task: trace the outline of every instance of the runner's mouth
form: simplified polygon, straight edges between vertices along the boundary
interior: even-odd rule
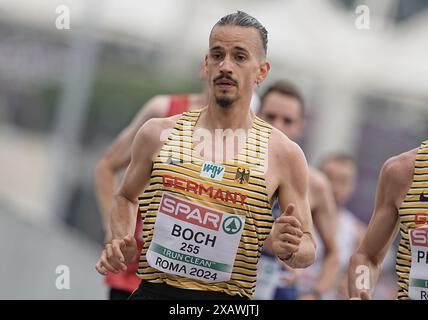
[[[228,79],[224,77],[222,77],[222,78],[214,80],[214,84],[217,86],[221,88],[228,89],[237,86],[237,82],[231,79]]]

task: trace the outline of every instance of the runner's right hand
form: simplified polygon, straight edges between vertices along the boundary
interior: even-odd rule
[[[272,248],[275,254],[281,259],[288,256],[295,254],[299,250],[299,246],[303,235],[302,227],[300,222],[293,214],[296,208],[294,204],[289,204],[286,209],[281,215],[280,217],[276,219],[273,226],[272,235]]]
[[[102,275],[107,275],[107,271],[108,272],[118,273],[127,269],[127,264],[133,260],[137,252],[137,244],[135,238],[128,235],[122,239],[113,239],[111,243],[107,243],[95,267],[98,272]]]

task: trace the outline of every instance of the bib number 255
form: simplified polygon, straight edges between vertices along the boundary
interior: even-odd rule
[[[184,242],[182,242],[180,249],[182,251],[188,252],[189,253],[198,254],[200,249],[200,247],[192,244],[188,244]]]

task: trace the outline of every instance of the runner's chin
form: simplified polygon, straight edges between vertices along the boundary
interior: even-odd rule
[[[238,100],[238,98],[237,96],[232,94],[230,90],[223,90],[225,91],[220,91],[220,94],[217,94],[215,98],[216,98],[216,104],[223,108],[227,108],[231,106],[234,102]]]
[[[218,105],[223,108],[228,108],[232,105],[233,101],[233,100],[227,97],[220,97],[216,99],[217,106]]]

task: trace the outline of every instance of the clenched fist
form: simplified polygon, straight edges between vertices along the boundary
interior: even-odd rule
[[[121,239],[113,239],[111,243],[107,243],[95,268],[102,275],[107,275],[107,272],[119,273],[121,271],[126,271],[127,267],[127,264],[133,260],[137,252],[137,242],[133,236],[128,235]]]
[[[282,214],[275,221],[273,226],[272,241],[272,246],[273,250],[278,257],[282,260],[288,260],[299,250],[299,246],[301,242],[303,234],[302,227],[300,222],[293,214],[295,208],[294,204],[290,204]]]

